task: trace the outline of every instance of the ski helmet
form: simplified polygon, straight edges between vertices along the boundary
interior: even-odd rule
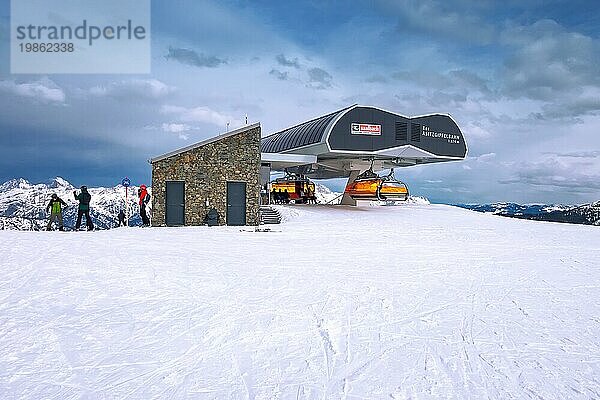
[[[87,190],[87,186],[83,185],[79,188],[82,190]]]
[[[141,190],[146,189],[147,189],[147,186],[145,184],[141,184],[143,185],[140,185],[140,189],[143,189]]]
[[[56,199],[58,197],[56,193],[54,193],[50,196],[54,199]]]

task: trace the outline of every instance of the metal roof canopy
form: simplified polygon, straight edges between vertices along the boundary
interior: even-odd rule
[[[301,164],[300,158],[295,167],[280,165],[281,169],[286,168],[316,178],[347,177],[352,170],[365,170],[369,168],[371,160],[379,160],[373,168],[384,169],[430,163],[463,160],[468,151],[466,142],[457,124],[450,115],[437,113],[412,117],[408,117],[375,107],[354,105],[288,128],[263,138],[261,142],[262,158],[271,157],[271,154],[291,154],[317,157],[317,162]],[[279,169],[277,163],[272,163],[272,169]]]
[[[315,155],[292,154],[278,153],[261,153],[261,162],[265,163],[269,163],[272,169],[277,170],[282,170],[289,167],[293,167],[297,166],[302,165],[312,164],[317,162],[317,156]]]

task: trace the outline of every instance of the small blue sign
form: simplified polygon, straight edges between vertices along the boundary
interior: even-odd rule
[[[131,185],[131,182],[129,178],[125,177],[122,181],[122,186],[127,188],[128,187]]]

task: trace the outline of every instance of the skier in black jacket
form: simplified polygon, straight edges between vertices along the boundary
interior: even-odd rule
[[[73,192],[75,199],[79,201],[78,214],[75,230],[79,230],[81,223],[82,217],[85,213],[86,219],[87,230],[93,230],[94,226],[91,220],[89,213],[89,205],[91,198],[86,186],[81,186],[81,193],[77,194],[76,190]]]
[[[118,217],[118,227],[123,226],[127,226],[126,222],[125,220],[126,216],[125,212],[121,209],[119,212]]]

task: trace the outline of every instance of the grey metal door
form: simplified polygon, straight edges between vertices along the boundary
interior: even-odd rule
[[[246,225],[246,182],[227,182],[227,225]]]
[[[185,208],[184,182],[171,181],[166,183],[166,226],[176,226],[185,224],[184,212]]]

